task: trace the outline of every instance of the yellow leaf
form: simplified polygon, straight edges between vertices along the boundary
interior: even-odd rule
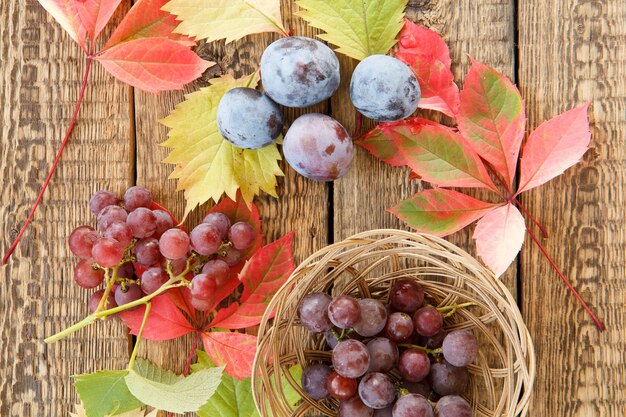
[[[326,32],[318,37],[337,46],[337,52],[359,60],[375,54],[385,54],[395,45],[397,36],[403,25],[404,10],[408,0],[298,0],[297,5],[304,10],[296,13],[306,20],[309,24]]]
[[[239,39],[250,34],[266,32],[278,32],[287,35],[287,31],[283,28],[280,7],[280,0],[171,0],[161,9],[177,16],[177,20],[181,21],[175,32],[202,39],[206,39],[210,42],[220,39],[226,39],[226,43]]]
[[[218,131],[216,117],[218,105],[223,95],[232,88],[241,87],[256,87],[258,80],[258,73],[237,80],[228,75],[212,80],[211,86],[201,89],[186,96],[186,101],[180,103],[172,113],[160,122],[171,129],[167,140],[161,145],[173,149],[163,162],[177,165],[169,178],[178,179],[178,190],[184,190],[187,201],[185,216],[197,206],[212,199],[216,202],[225,194],[235,201],[238,188],[247,203],[251,203],[254,197],[262,191],[276,197],[276,177],[284,175],[278,164],[281,158],[276,143],[257,150],[241,149],[234,146],[224,139]]]
[[[141,409],[137,409],[124,413],[116,415],[115,417],[156,417],[159,410],[155,409],[146,415],[146,409]],[[70,417],[87,417],[87,415],[82,404],[80,403],[75,405],[75,413],[70,413]]]

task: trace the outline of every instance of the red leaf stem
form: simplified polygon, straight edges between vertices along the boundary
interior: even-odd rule
[[[189,354],[187,358],[186,364],[182,375],[186,376],[188,375],[193,357],[195,353],[198,343],[201,337],[201,333],[200,331],[196,331],[196,336],[193,344]]]
[[[23,226],[12,244],[5,254],[2,260],[2,264],[6,265],[9,259],[13,253],[31,222],[47,188],[51,180],[75,125],[83,101],[91,66],[93,59],[93,55],[89,55],[86,62],[83,79],[81,87],[72,118],[68,127],[65,135],[51,167],[40,191]]]

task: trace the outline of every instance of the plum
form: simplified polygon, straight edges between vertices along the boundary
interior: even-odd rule
[[[353,142],[345,129],[337,120],[322,114],[312,113],[301,116],[294,121],[284,138],[283,149],[284,155],[289,165],[302,175],[310,179],[321,181],[330,181],[345,175],[353,159]]]
[[[395,58],[384,55],[371,55],[358,64],[353,73],[350,85],[350,96],[353,104],[361,114],[369,118],[381,122],[388,122],[402,120],[411,115],[417,108],[421,95],[420,86],[413,72],[407,65]]]
[[[220,132],[227,140],[237,147],[247,149],[259,149],[272,143],[281,133],[284,121],[283,113],[279,106],[264,94],[254,89],[240,87],[228,91],[220,101],[217,112],[217,125]]]
[[[261,77],[265,93],[278,103],[288,107],[302,108],[321,102],[329,98],[339,86],[340,79],[339,62],[337,57],[329,47],[318,41],[307,37],[288,37],[277,40],[267,47],[261,58]]]

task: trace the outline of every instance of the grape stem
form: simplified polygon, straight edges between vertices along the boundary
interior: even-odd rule
[[[449,317],[456,313],[456,311],[460,308],[464,308],[477,305],[476,303],[470,302],[466,302],[466,303],[450,305],[441,307],[437,307],[436,310],[441,313],[446,313],[442,315],[445,318]]]
[[[413,344],[406,343],[404,344],[398,344],[398,346],[407,348],[412,349],[417,349],[421,350],[426,353],[434,356],[442,353],[442,348],[430,349],[424,346],[415,345]]]
[[[151,302],[147,302],[145,310],[144,315],[140,329],[137,336],[136,342],[134,346],[128,366],[128,370],[132,370],[138,351],[139,346],[142,339],[144,329],[152,306]]]

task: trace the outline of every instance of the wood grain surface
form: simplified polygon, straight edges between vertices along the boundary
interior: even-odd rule
[[[516,80],[526,102],[529,128],[571,107],[591,100],[592,147],[581,164],[522,200],[552,234],[543,242],[588,302],[597,307],[609,330],[599,333],[528,238],[519,259],[503,278],[518,300],[537,347],[538,373],[530,417],[626,416],[626,192],[626,5],[623,0],[410,0],[407,17],[441,32],[450,46],[455,77],[460,83],[469,67],[468,54]],[[86,315],[87,292],[73,285],[72,269],[75,262],[65,242],[74,227],[94,222],[86,204],[90,194],[103,187],[120,193],[131,184],[149,186],[158,201],[182,217],[185,200],[168,177],[172,167],[159,162],[168,152],[160,146],[168,130],[157,122],[185,98],[182,91],[154,96],[124,86],[95,65],[77,127],[35,220],[9,265],[0,272],[0,417],[46,416],[66,417],[77,400],[69,376],[104,368],[121,369],[128,361],[129,341],[125,327],[116,319],[101,323],[49,347],[42,340]],[[80,86],[85,59],[80,50],[35,0],[16,1],[0,0],[0,216],[3,246],[8,246],[23,223],[68,124]],[[406,170],[388,167],[357,148],[354,165],[346,177],[330,185],[308,181],[283,164],[286,175],[279,183],[279,198],[258,197],[266,240],[273,240],[291,230],[296,230],[295,255],[297,262],[328,243],[368,229],[384,227],[406,228],[385,210],[422,187],[418,181],[409,181]],[[215,76],[226,73],[241,76],[256,70],[263,49],[277,36],[268,34],[251,36],[231,44],[200,45],[198,54],[219,64],[184,91],[193,91]],[[355,61],[341,56],[342,84],[336,96],[310,110],[332,115],[353,132],[356,116],[346,91]],[[192,335],[174,342],[142,344],[142,355],[179,372],[196,337]],[[282,0],[284,23],[298,35],[313,36],[316,32],[293,14],[298,8],[292,0]],[[451,236],[450,240],[473,253],[471,229]],[[193,212],[185,222],[194,226],[201,218],[208,205]],[[124,0],[113,21],[119,21],[132,2]],[[305,111],[289,110],[287,116],[289,123]],[[450,122],[429,111],[422,114]]]

